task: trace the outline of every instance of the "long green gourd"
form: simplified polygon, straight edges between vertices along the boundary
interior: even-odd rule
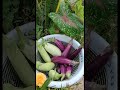
[[[3,84],[3,90],[35,90],[35,85],[30,86],[23,88],[13,86],[12,84],[6,83],[7,84]]]
[[[45,62],[51,62],[51,58],[50,57],[44,48],[41,44],[40,45],[38,41],[37,40],[36,44],[38,51]]]
[[[53,69],[55,65],[54,63],[50,62],[46,63],[42,63],[42,65],[37,65],[39,66],[35,68],[38,70],[43,71],[49,71]],[[37,62],[36,64],[38,64]]]
[[[30,40],[24,36],[24,35],[21,31],[19,27],[16,27],[17,34],[19,39],[18,45],[23,54],[33,63],[35,64],[35,42],[32,40]]]
[[[17,46],[17,44],[13,41],[12,40],[7,38],[7,36],[3,35],[3,43],[4,49],[11,63],[18,75],[22,82],[27,86],[33,85],[35,82],[35,72],[34,72],[24,56]]]

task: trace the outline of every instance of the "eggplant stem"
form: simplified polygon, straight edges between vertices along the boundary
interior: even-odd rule
[[[72,61],[72,65],[76,65],[80,63],[81,62]]]
[[[73,39],[72,37],[68,44],[72,44]]]
[[[61,81],[65,78],[65,74],[62,74]]]

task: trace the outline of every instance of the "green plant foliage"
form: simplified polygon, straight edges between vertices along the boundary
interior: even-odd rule
[[[87,4],[88,3],[84,3],[86,4],[85,11],[85,18],[86,26],[87,26],[91,25],[95,27],[95,31],[96,31],[101,35],[110,43],[114,40],[111,38],[111,33],[113,34],[113,38],[116,34],[117,28],[116,24],[117,26],[117,19],[116,21],[117,17],[117,1],[115,0],[101,0],[102,6],[102,7],[97,5],[96,2],[92,2]]]
[[[35,20],[35,1],[33,0],[29,0],[29,3],[28,0],[3,0],[3,4],[2,2],[3,7],[1,8],[3,8],[2,12],[3,16],[2,14],[3,18],[3,23],[2,21],[3,25],[3,32],[6,34],[7,33],[17,26],[23,25],[24,24]]]
[[[17,11],[19,7],[18,7],[20,2],[18,1],[20,0],[11,0],[13,1],[9,0],[3,0],[3,12],[2,10],[3,16],[3,29],[4,33],[6,33],[10,31],[13,27],[13,24],[12,24],[14,17],[14,15]]]

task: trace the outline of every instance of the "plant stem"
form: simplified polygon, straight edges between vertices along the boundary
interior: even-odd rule
[[[56,14],[58,12],[60,5],[60,4],[62,0],[59,0],[56,10]]]

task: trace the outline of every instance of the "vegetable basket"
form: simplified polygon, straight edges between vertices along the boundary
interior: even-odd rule
[[[115,51],[110,58],[109,62],[102,68],[96,76],[93,81],[97,83],[97,84],[104,85],[106,86],[106,90],[117,90],[117,55]],[[108,43],[99,35],[95,32],[92,31],[90,35],[90,39],[91,39],[90,45],[88,51],[88,53],[85,58],[85,62],[88,63],[93,61],[96,56],[97,55],[109,45],[109,43]]]
[[[71,79],[67,79],[62,81],[58,80],[60,81],[51,81],[49,85],[49,87],[54,88],[58,88],[70,86],[77,83],[78,82],[83,78],[84,72],[84,50],[83,47],[79,55],[77,55],[79,56],[74,59],[77,61],[79,60],[80,64],[75,66],[74,66],[72,74],[70,78]],[[59,40],[63,42],[64,44],[64,42],[67,43],[71,40],[71,38],[65,35],[59,34],[54,34],[52,35],[48,35],[42,38],[46,40],[48,40],[54,38]],[[77,41],[73,39],[73,45],[72,45],[74,49],[77,49],[80,45]],[[39,56],[37,48],[36,50],[37,58]],[[41,39],[39,39],[38,42],[41,42],[43,40]],[[36,69],[36,74],[38,72]]]
[[[5,83],[9,83],[17,87],[24,87],[24,85],[20,79],[19,78],[11,63],[6,55],[4,51],[3,52],[3,56],[2,59],[3,57],[2,62],[2,73],[3,71],[2,75],[3,73],[2,78],[2,83],[4,84]],[[35,22],[31,22],[26,24],[25,24],[21,26],[19,26],[21,31],[25,34],[23,35],[29,36],[28,34],[29,32],[34,30],[35,28]],[[15,29],[14,29],[8,33],[7,34],[8,38],[14,40],[16,42],[18,42],[18,39],[17,34]],[[35,38],[34,34],[32,37],[31,35],[30,38]]]

